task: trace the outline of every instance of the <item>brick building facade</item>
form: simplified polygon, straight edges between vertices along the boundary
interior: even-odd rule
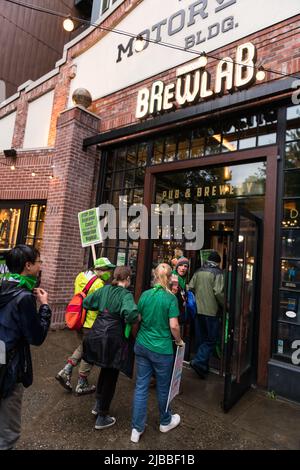
[[[145,205],[152,203],[156,184],[163,173],[170,175],[205,167],[237,165],[266,161],[265,180],[262,221],[264,236],[261,240],[260,280],[256,293],[260,300],[258,308],[260,320],[256,332],[259,339],[256,347],[257,373],[256,383],[296,400],[300,400],[300,386],[283,385],[287,380],[294,385],[299,379],[299,366],[291,361],[293,340],[300,339],[300,315],[298,311],[299,290],[297,261],[300,256],[296,227],[292,234],[295,239],[296,252],[292,254],[288,247],[285,254],[281,251],[287,237],[281,231],[288,222],[286,210],[298,211],[300,194],[297,188],[300,159],[297,145],[293,150],[292,165],[284,165],[288,144],[285,139],[286,131],[296,133],[290,141],[297,142],[297,107],[291,101],[294,79],[284,74],[300,74],[300,14],[289,17],[213,50],[206,66],[213,82],[220,57],[234,57],[238,46],[249,42],[255,46],[257,55],[256,65],[263,64],[267,71],[264,81],[253,83],[243,90],[234,89],[195,104],[141,120],[136,118],[137,95],[140,89],[151,88],[153,82],[162,81],[165,85],[175,82],[178,65],[98,98],[93,95],[93,101],[88,110],[70,104],[73,83],[80,68],[81,55],[87,54],[110,34],[99,28],[92,29],[78,42],[71,43],[65,58],[51,74],[19,90],[19,96],[2,104],[0,108],[0,121],[15,113],[14,128],[10,147],[16,149],[17,157],[6,157],[0,151],[0,207],[10,207],[13,203],[41,201],[46,205],[42,245],[43,271],[42,275],[43,287],[48,290],[54,313],[52,326],[62,326],[64,321],[64,308],[72,293],[74,276],[88,263],[89,249],[81,249],[77,217],[77,213],[101,202],[109,202],[127,186],[127,173],[135,173],[132,194],[141,194]],[[192,152],[194,135],[187,137],[189,129],[199,128],[209,121],[212,127],[219,128],[229,116],[249,116],[256,115],[257,127],[254,146],[247,139],[254,139],[250,124],[245,138],[241,124],[238,138],[227,137],[227,149],[222,148],[225,138],[216,153],[208,149],[209,136],[205,137],[206,149],[200,158],[179,157],[181,141],[175,144],[177,154],[172,161],[165,157],[160,160],[162,166],[151,166],[158,139],[164,139],[163,152],[167,153],[167,139],[181,132],[189,142],[188,152]],[[24,147],[28,110],[32,103],[51,91],[53,95],[46,146],[31,150]],[[128,264],[130,256],[135,260],[135,292],[137,297],[143,289],[149,285],[150,274],[147,270],[156,252],[150,242],[143,240],[134,246],[128,242],[124,251]],[[101,25],[108,29],[118,28],[119,22],[128,19],[136,11],[142,11],[144,0],[125,0]],[[297,320],[280,319],[280,312],[291,308],[291,299],[295,299]],[[105,254],[117,261],[121,243],[108,244]],[[127,164],[123,176],[120,156],[126,146]],[[128,147],[135,146],[135,164],[130,167]],[[126,181],[119,187],[106,181],[116,181],[116,173]],[[140,162],[143,151],[145,147],[147,155],[144,171]],[[238,153],[228,153],[229,141],[232,148],[236,141]],[[167,256],[162,247],[157,247],[162,258]],[[286,325],[293,330],[282,332],[282,325]],[[294,168],[294,179],[290,180],[290,168]],[[116,159],[114,168],[110,167],[110,160]],[[214,135],[223,135],[223,128]],[[216,215],[208,220],[219,220]],[[186,62],[194,58],[187,55]],[[295,188],[289,192],[287,186]],[[290,279],[284,278],[286,271]],[[289,265],[290,259],[297,260]],[[224,220],[231,220],[229,214]],[[82,87],[89,89],[83,82]]]

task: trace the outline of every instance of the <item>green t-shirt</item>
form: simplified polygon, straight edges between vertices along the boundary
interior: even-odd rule
[[[141,323],[137,338],[137,342],[152,351],[161,354],[173,354],[172,340],[172,336],[169,324],[169,319],[174,318],[179,316],[178,302],[176,296],[166,291],[161,286],[155,286],[154,288],[146,291],[142,294],[138,303],[138,310],[141,316]]]

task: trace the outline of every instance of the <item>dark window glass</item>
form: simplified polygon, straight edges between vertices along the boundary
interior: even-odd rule
[[[283,259],[281,265],[281,278],[282,286],[283,288],[300,290],[300,261],[289,260]]]
[[[133,192],[133,203],[138,204],[139,204],[143,203],[144,191],[144,189],[142,188],[135,188]]]
[[[135,186],[139,187],[144,185],[144,181],[145,173],[144,168],[139,168],[136,170],[135,185]]]
[[[287,123],[288,129],[287,127],[286,137],[286,141],[288,142],[298,140],[300,140],[300,130],[297,126],[296,130],[295,128],[289,128],[289,123]],[[300,126],[300,121],[299,123],[299,128]]]
[[[156,139],[154,143],[154,150],[153,154],[152,163],[153,165],[156,164],[162,163],[163,159],[164,147],[164,139]]]
[[[107,166],[106,171],[109,172],[114,170],[114,164],[116,153],[115,151],[108,151],[107,154]]]
[[[284,202],[284,215],[282,223],[283,228],[290,228],[288,227],[296,228],[300,228],[300,200],[289,200]]]
[[[257,118],[258,122],[258,134],[259,132],[258,141],[258,146],[260,146],[276,144],[277,136],[277,111],[271,110],[259,114]]]
[[[199,158],[203,156],[204,156],[205,146],[205,136],[202,131],[197,129],[192,132],[192,137],[191,146],[190,157],[193,158]]]
[[[115,171],[119,171],[125,168],[126,160],[126,148],[121,148],[116,151],[116,160],[114,169]]]
[[[215,135],[211,135],[207,136],[206,140],[205,155],[211,155],[215,154],[220,153],[221,149],[221,134],[213,134]]]
[[[137,165],[137,146],[135,145],[128,147],[127,155],[126,166],[128,168],[135,168]]]
[[[114,174],[113,189],[119,189],[123,187],[124,174],[123,170],[122,172],[115,172]]]
[[[222,140],[221,151],[222,153],[229,152],[233,152],[237,150],[238,148],[239,121],[225,120],[224,120],[223,124],[222,135]]]
[[[289,197],[290,196],[300,196],[300,173],[299,169],[294,171],[290,171],[285,173],[285,196]]]
[[[299,258],[300,260],[300,231],[298,230],[284,230],[282,236],[282,257],[287,258]]]
[[[110,191],[103,191],[103,201],[101,202],[105,203],[109,203],[110,201]]]
[[[148,147],[149,147],[147,143],[141,143],[143,144],[139,144],[138,149],[138,163],[137,161],[138,166],[146,166],[148,154]]]
[[[292,142],[287,145],[286,146],[285,164],[286,168],[300,168],[300,141],[295,141],[297,142]]]
[[[169,136],[171,137],[167,137],[165,143],[165,150],[164,161],[166,162],[170,162],[175,160],[176,154],[176,140],[175,136]]]
[[[291,323],[300,324],[300,293],[295,292],[291,291],[281,291],[280,296],[280,306],[279,315],[278,319],[282,321]]]
[[[109,189],[107,190],[111,189],[112,185],[112,174],[106,174],[105,183],[105,189]]]
[[[127,171],[125,175],[125,185],[124,183],[125,188],[129,188],[134,187],[135,174],[135,170],[131,170],[133,171]]]
[[[177,158],[178,160],[182,160],[189,159],[190,157],[190,139],[188,138],[189,137],[181,136],[178,141],[178,145]]]

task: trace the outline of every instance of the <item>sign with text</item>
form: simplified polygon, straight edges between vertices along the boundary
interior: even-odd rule
[[[290,0],[284,3],[280,0],[213,0],[143,0],[119,23],[113,26],[117,29],[130,33],[134,36],[141,34],[143,38],[154,41],[150,43],[146,41],[141,52],[135,52],[135,39],[111,32],[107,34],[98,42],[78,56],[73,61],[76,66],[76,76],[71,83],[69,104],[72,105],[72,92],[79,87],[83,87],[89,90],[94,100],[110,94],[168,70],[186,63],[195,58],[191,50],[209,53],[261,30],[293,16],[299,14],[299,0]],[[183,48],[182,50],[168,48],[155,44],[159,42],[164,42]]]
[[[82,247],[86,247],[97,244],[101,243],[102,239],[100,227],[99,210],[98,208],[94,208],[78,213],[79,226],[80,230],[81,240]]]
[[[185,349],[185,345],[181,347],[177,346],[176,356],[175,359],[171,381],[170,386],[168,398],[166,409],[166,412],[171,402],[176,395],[178,395],[181,381],[183,365]]]
[[[177,81],[167,84],[160,80],[155,81],[150,88],[142,88],[138,93],[136,111],[136,118],[142,119],[154,114],[161,113],[172,110],[221,95],[227,92],[231,92],[248,87],[256,81],[261,81],[265,79],[265,73],[256,71],[256,59],[257,55],[255,46],[249,42],[237,47],[235,58],[227,57],[219,61],[216,67],[214,83],[212,80],[212,74],[206,70],[208,59],[204,56],[189,63],[189,65],[177,69]]]

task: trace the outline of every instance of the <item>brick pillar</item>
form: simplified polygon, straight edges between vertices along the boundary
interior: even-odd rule
[[[44,232],[42,257],[44,262],[43,266],[42,285],[49,293],[49,299],[53,312],[52,327],[62,327],[64,323],[64,311],[67,303],[73,295],[74,278],[84,268],[85,250],[81,247],[78,223],[78,212],[91,208],[96,203],[92,199],[95,194],[95,187],[98,181],[99,161],[95,147],[89,148],[85,153],[82,149],[83,139],[99,132],[99,118],[80,107],[76,107],[62,112],[57,124],[55,151],[53,159],[54,169],[54,178],[50,183]]]

